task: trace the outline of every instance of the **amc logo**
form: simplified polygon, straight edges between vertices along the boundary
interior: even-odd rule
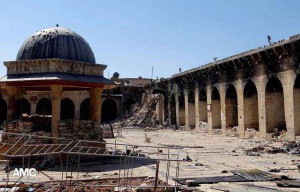
[[[37,175],[37,170],[34,168],[15,168],[13,174],[13,176],[23,177],[27,176],[34,177]]]

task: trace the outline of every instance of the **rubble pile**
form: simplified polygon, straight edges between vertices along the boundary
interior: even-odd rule
[[[251,156],[260,156],[260,154],[265,153],[271,154],[282,153],[284,152],[284,150],[280,148],[267,145],[268,144],[263,144],[265,145],[260,145],[256,147],[246,150],[246,155]]]
[[[300,155],[300,142],[298,141],[290,141],[292,142],[287,142],[283,143],[282,147],[276,147],[268,145],[269,144],[260,145],[256,147],[246,150],[246,154],[250,156],[258,156],[263,153],[273,154],[280,153],[285,153],[297,155]]]
[[[227,136],[238,137],[239,135],[238,130],[238,126],[234,126],[236,127],[227,127],[226,130],[225,135]]]
[[[273,131],[272,135],[272,139],[276,141],[285,141],[286,139],[286,130],[281,130],[280,132],[279,128],[274,128]]]
[[[245,137],[248,139],[258,138],[259,137],[259,133],[256,129],[252,128],[247,128],[245,132]]]
[[[291,141],[293,142],[288,142],[284,143],[282,148],[284,152],[291,154],[295,154],[300,155],[300,142],[298,141]]]
[[[203,121],[200,121],[199,124],[200,129],[209,129],[208,123]]]
[[[198,132],[203,133],[209,133],[209,128],[208,123],[203,121],[199,121],[199,130],[197,130]]]
[[[156,94],[152,94],[145,97],[147,97],[142,104],[135,104],[129,114],[125,115],[123,119],[120,119],[116,121],[112,124],[114,128],[127,127],[136,127],[134,126],[141,127],[156,127],[160,126],[163,127],[163,125],[160,125],[155,112],[155,108],[158,101],[158,95]]]
[[[109,124],[106,124],[102,125],[103,134],[103,138],[114,138],[114,134],[112,126]]]

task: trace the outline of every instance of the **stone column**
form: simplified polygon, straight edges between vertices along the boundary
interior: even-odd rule
[[[168,101],[168,117],[169,125],[172,125],[171,118],[171,95],[170,97],[171,93],[170,95],[169,93],[168,98],[169,96]]]
[[[225,103],[226,95],[226,87],[225,83],[219,83],[218,85],[220,94],[220,98],[221,110],[221,129],[223,134],[225,134],[226,130],[226,101]]]
[[[31,109],[31,115],[37,114],[36,113],[37,102],[35,101],[31,101],[30,105]]]
[[[186,88],[184,91],[184,95],[185,109],[185,129],[188,130],[189,130],[190,126],[189,121],[189,105],[188,96],[189,92]]]
[[[175,100],[176,114],[176,125],[179,126],[180,124],[180,115],[179,102],[179,98],[178,87],[176,87],[175,96]]]
[[[158,94],[157,100],[158,98],[158,100],[156,104],[156,110],[157,120],[161,123],[163,123],[163,96],[162,94]]]
[[[161,98],[161,103],[160,101],[161,105],[161,114],[162,112],[161,117],[161,123],[163,124],[165,120],[165,97],[162,93]]]
[[[20,89],[18,87],[8,86],[10,87],[6,87],[7,92],[8,96],[7,115],[7,120],[10,121],[11,121],[18,118],[17,116],[18,114],[18,107],[17,102],[18,98],[20,95]]]
[[[212,91],[211,89],[211,85],[209,84],[208,83],[206,87],[207,99],[207,114],[208,122],[209,132],[212,133],[212,118],[211,105],[212,101],[211,96]]]
[[[195,85],[195,128],[196,130],[200,128],[199,121],[200,123],[199,108],[199,87],[197,83]]]
[[[101,122],[101,103],[102,91],[104,90],[101,88],[91,88],[89,94],[90,92],[90,118],[91,120],[100,124]]]
[[[244,105],[243,88],[243,80],[241,79],[239,79],[235,82],[236,86],[237,95],[238,109],[238,129],[239,135],[240,137],[244,137],[245,135],[244,116]]]
[[[61,99],[62,87],[60,86],[51,86],[50,89],[51,89],[52,97],[52,131],[52,137],[59,137],[59,125],[61,105]]]
[[[75,110],[75,115],[74,116],[75,120],[80,120],[80,108],[81,102],[79,102],[79,99],[75,99],[74,102],[75,108],[74,112]]]
[[[282,87],[283,85],[284,103],[285,117],[287,132],[287,139],[293,141],[295,140],[294,118],[294,84],[296,76],[295,72],[293,70],[289,70],[287,71],[282,72],[278,75],[281,77]]]
[[[259,134],[261,138],[266,138],[267,134],[266,127],[266,113],[265,100],[266,94],[265,89],[267,81],[268,80],[266,75],[262,75],[253,78],[253,82],[254,82],[257,88],[258,100],[258,108],[259,126]]]

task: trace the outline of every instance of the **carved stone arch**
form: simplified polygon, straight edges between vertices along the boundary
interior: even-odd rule
[[[46,98],[43,98],[39,100],[36,107],[36,113],[40,115],[52,115],[52,104],[50,99]]]
[[[0,98],[0,126],[7,118],[7,105],[6,101],[2,98]]]
[[[61,120],[71,119],[75,119],[75,106],[73,100],[67,97],[61,100]]]

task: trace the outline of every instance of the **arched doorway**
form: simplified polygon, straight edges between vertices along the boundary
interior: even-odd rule
[[[46,98],[42,98],[44,99],[39,100],[37,104],[36,111],[37,114],[42,115],[51,115],[52,113],[52,105],[50,100]]]
[[[74,119],[75,115],[75,107],[73,101],[70,99],[66,98],[61,101],[61,120]]]
[[[300,75],[297,75],[294,85],[294,122],[295,136],[300,136]]]
[[[199,120],[203,122],[207,122],[207,100],[206,91],[204,89],[200,89],[199,94]]]
[[[171,116],[170,114],[171,118],[171,123],[172,125],[176,125],[176,106],[175,97],[173,93],[170,98],[170,110]]]
[[[250,128],[252,128],[256,130],[257,131],[259,131],[259,127],[258,110],[258,99],[257,90],[255,85],[252,80],[248,80],[244,88],[243,97],[244,95],[244,123],[245,129]]]
[[[226,92],[226,97],[225,101],[226,109],[226,127],[233,127],[238,126],[238,114],[237,99],[237,95],[235,87],[231,84],[230,84],[227,89]]]
[[[188,98],[188,106],[189,116],[188,118],[189,122],[189,126],[192,128],[196,127],[195,126],[195,100],[194,91],[190,90],[192,91],[189,91]]]
[[[103,102],[102,107],[102,119],[101,117],[102,122],[109,122],[117,118],[117,106],[116,102],[112,99],[107,99]]]
[[[212,91],[211,100],[211,107],[212,123],[212,128],[215,129],[221,129],[221,112],[220,95],[218,90],[215,86]]]
[[[23,98],[22,98],[18,101],[19,103],[19,114],[21,115],[25,113],[29,115],[31,114],[31,108],[30,103],[27,99]]]
[[[1,98],[0,99],[0,126],[7,118],[7,106],[6,101]]]
[[[181,92],[179,94],[179,126],[184,126],[185,124],[185,107],[184,94],[185,93]]]
[[[86,99],[81,102],[80,109],[80,120],[89,120],[90,114],[90,98],[88,98]]]
[[[284,108],[283,87],[280,81],[277,77],[273,76],[269,79],[269,80],[266,86],[266,95],[265,99],[266,115],[266,125],[267,133],[272,133],[275,131],[277,131],[273,129],[276,128],[280,131],[282,130],[286,130],[285,116],[284,109]]]

